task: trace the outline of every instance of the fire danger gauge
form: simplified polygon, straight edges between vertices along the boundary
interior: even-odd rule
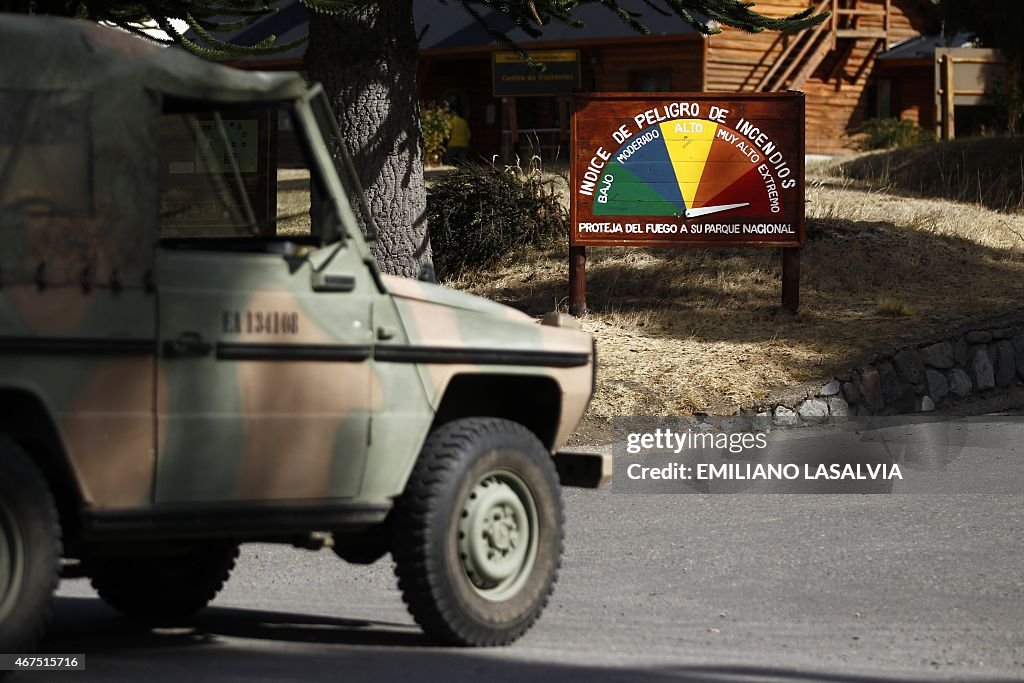
[[[578,97],[573,124],[574,138],[572,244],[578,246],[598,245],[798,247],[803,245],[803,129],[803,95],[799,93],[712,96],[704,93],[648,96],[637,95],[599,95]]]
[[[645,129],[633,140],[613,152],[599,185],[593,208],[594,215],[651,215],[693,218],[746,209],[762,213],[780,210],[779,182],[774,179],[770,167],[758,168],[760,157],[752,146],[745,145],[737,131],[711,121],[687,118],[671,120]]]

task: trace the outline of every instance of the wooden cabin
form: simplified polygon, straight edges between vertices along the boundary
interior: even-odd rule
[[[852,149],[851,133],[877,111],[877,90],[872,88],[877,59],[890,48],[935,28],[935,7],[931,0],[769,0],[757,3],[756,10],[770,16],[786,16],[813,6],[816,12],[832,11],[831,19],[813,29],[788,36],[774,33],[749,34],[732,29],[705,38],[678,20],[662,17],[647,9],[641,12],[640,21],[652,29],[652,36],[637,36],[603,8],[587,7],[583,19],[588,28],[577,30],[560,28],[535,41],[519,30],[511,37],[529,50],[579,50],[582,92],[645,91],[704,91],[743,92],[801,90],[807,94],[807,149],[809,153],[836,154]],[[546,152],[565,140],[567,123],[558,115],[566,109],[553,97],[517,97],[513,104],[499,102],[491,93],[491,53],[502,48],[482,32],[443,34],[428,27],[421,45],[420,88],[424,99],[466,100],[475,139],[474,151],[484,154],[505,149],[513,119],[522,145],[539,142]],[[922,76],[920,85],[911,80],[907,87],[932,88],[932,79]]]
[[[878,114],[877,62],[892,47],[937,29],[935,0],[761,0],[754,9],[769,16],[787,16],[808,8],[832,11],[831,19],[810,30],[788,35],[773,33],[748,34],[728,27],[721,34],[705,37],[677,18],[664,16],[637,2],[638,19],[652,30],[651,36],[638,35],[602,7],[582,6],[574,14],[586,24],[579,30],[553,22],[538,40],[530,37],[495,9],[482,14],[528,51],[572,51],[578,55],[578,92],[651,91],[689,92],[694,91],[743,92],[801,90],[807,94],[807,152],[833,155],[852,149],[851,135],[867,118]],[[421,100],[445,100],[454,104],[468,120],[472,133],[470,155],[489,159],[496,154],[507,158],[512,150],[538,149],[545,157],[567,159],[571,92],[530,96],[495,96],[492,54],[505,50],[457,4],[419,1],[414,4],[420,44],[419,84]],[[244,30],[246,36],[221,36],[250,44],[272,33],[286,39],[301,33],[305,9],[298,2]],[[301,50],[279,58],[246,61],[246,67],[302,68]],[[934,81],[921,75],[920,84],[913,80],[905,87],[931,89]]]
[[[877,58],[891,47],[930,31],[933,27],[934,3],[917,0],[822,0],[812,3],[795,0],[774,0],[758,3],[757,9],[765,14],[780,15],[814,4],[816,11],[831,10],[831,19],[815,28],[795,35],[760,34],[752,36],[730,31],[708,38],[705,66],[705,88],[710,91],[755,91],[800,90],[806,93],[807,148],[809,152],[823,154],[841,153],[851,147],[850,134],[877,111],[877,94],[873,86]]]

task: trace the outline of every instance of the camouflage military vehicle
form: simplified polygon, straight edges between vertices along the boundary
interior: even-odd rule
[[[313,549],[328,547],[349,562],[368,563],[392,553],[400,588],[413,616],[428,634],[453,644],[484,645],[511,643],[536,621],[556,580],[562,546],[561,484],[596,486],[603,475],[601,458],[558,451],[581,417],[592,393],[595,361],[592,339],[553,316],[545,326],[507,307],[436,286],[381,275],[358,228],[357,214],[366,208],[347,157],[336,165],[328,151],[338,135],[322,92],[291,73],[248,73],[213,64],[88,22],[0,15],[0,495],[0,652],[24,652],[43,634],[59,576],[87,576],[104,601],[129,615],[160,620],[190,615],[213,599],[234,566],[240,542],[280,542]],[[308,197],[305,209],[288,205],[297,189]],[[286,157],[308,163],[305,171],[276,163]]]

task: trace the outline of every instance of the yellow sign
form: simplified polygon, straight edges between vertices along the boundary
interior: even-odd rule
[[[530,58],[544,65],[541,70],[527,63],[517,52],[492,52],[493,91],[496,97],[515,96],[546,96],[570,94],[579,88],[581,83],[579,52],[574,50],[529,52]]]
[[[576,62],[579,54],[575,51],[543,51],[541,52],[532,52],[528,53],[533,60],[544,63],[551,62]],[[524,63],[523,59],[518,53],[512,52],[499,52],[494,54],[495,63],[503,64],[514,63]]]

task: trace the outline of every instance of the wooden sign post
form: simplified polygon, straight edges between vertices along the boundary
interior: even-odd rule
[[[786,93],[726,94],[695,93],[605,94],[577,96],[572,123],[570,267],[570,312],[576,316],[586,311],[585,270],[586,246],[749,247],[782,249],[782,305],[795,312],[799,304],[799,255],[804,243],[804,93]]]

